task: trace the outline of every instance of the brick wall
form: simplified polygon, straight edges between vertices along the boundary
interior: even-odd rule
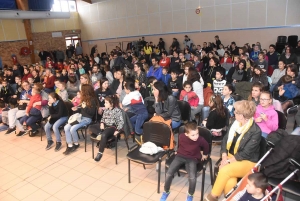
[[[52,36],[52,32],[33,33],[33,42],[35,50],[35,57],[36,61],[39,61],[38,52],[36,52],[42,49],[42,48],[46,51],[55,50],[59,48],[60,48],[65,52],[66,49],[65,36],[70,34],[80,34],[80,30],[75,30],[75,33],[70,30],[66,30],[68,31],[59,31],[62,32],[62,37],[58,37],[54,38]],[[28,47],[27,41],[26,40],[22,40],[20,41],[19,41],[0,42],[0,56],[2,59],[3,66],[5,63],[9,66],[13,65],[12,64],[11,55],[13,54],[17,55],[18,62],[22,65],[31,63],[30,56],[22,56],[19,54],[22,47]]]

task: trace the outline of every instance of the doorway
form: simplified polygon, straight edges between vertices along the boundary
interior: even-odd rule
[[[70,46],[72,44],[75,48],[78,43],[81,47],[82,46],[81,42],[81,38],[76,35],[74,36],[66,36],[65,39],[66,43],[66,47]]]

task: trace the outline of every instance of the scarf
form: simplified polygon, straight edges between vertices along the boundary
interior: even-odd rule
[[[253,123],[253,118],[250,118],[245,125],[241,126],[239,122],[237,121],[234,122],[231,127],[228,135],[227,146],[228,147],[226,147],[228,151],[230,150],[234,137],[237,134],[235,133],[239,133],[240,135],[236,142],[234,149],[234,154],[236,154],[241,140],[246,132],[249,130]]]

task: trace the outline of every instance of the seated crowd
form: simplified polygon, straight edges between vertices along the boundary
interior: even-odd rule
[[[269,45],[269,51],[261,49],[260,43],[256,43],[251,48],[248,43],[239,48],[234,41],[228,48],[222,44],[218,36],[215,37],[217,44],[204,42],[202,46],[193,44],[187,35],[184,41],[184,47],[181,51],[179,43],[175,37],[169,51],[165,50],[162,38],[157,46],[142,40],[144,45],[132,48],[123,53],[118,46],[108,56],[105,52],[100,55],[95,48],[90,56],[75,55],[64,61],[57,61],[50,54],[43,66],[39,63],[28,65],[15,64],[11,67],[5,66],[4,72],[0,77],[0,99],[2,123],[0,129],[6,130],[5,134],[16,133],[16,137],[28,134],[31,138],[37,134],[41,121],[46,121],[44,128],[47,139],[46,151],[51,149],[54,144],[51,129],[55,135],[55,151],[59,151],[63,147],[60,130],[64,130],[66,145],[65,155],[70,154],[79,148],[78,129],[85,127],[94,122],[88,129],[98,141],[99,152],[95,158],[96,162],[101,160],[108,139],[123,132],[128,125],[132,126],[133,130],[129,135],[143,136],[143,124],[154,116],[160,116],[166,120],[171,120],[170,128],[175,129],[182,125],[181,112],[178,101],[183,101],[189,103],[191,110],[190,121],[194,122],[185,126],[185,136],[180,140],[187,144],[191,140],[204,148],[204,155],[202,159],[206,159],[207,145],[199,138],[199,133],[194,133],[195,127],[200,124],[210,130],[214,136],[224,136],[221,148],[222,159],[220,172],[211,193],[207,196],[207,200],[216,200],[223,192],[227,193],[236,183],[236,178],[245,176],[258,160],[259,154],[259,144],[261,136],[265,138],[273,131],[278,130],[278,115],[277,111],[286,113],[287,109],[294,104],[293,99],[300,97],[300,77],[298,73],[297,60],[291,47],[287,46],[281,55],[275,51],[275,45]],[[171,166],[168,173],[162,201],[168,197],[173,173],[178,168]],[[236,98],[239,94],[235,94],[236,89],[247,86],[250,92],[247,100],[240,100]],[[179,150],[176,163],[186,163],[188,157],[183,150]],[[194,176],[190,181],[189,196],[191,201],[195,188]],[[300,49],[300,41],[296,50]],[[188,162],[194,167],[195,163]],[[196,157],[201,160],[201,155]],[[243,139],[253,139],[248,141]]]

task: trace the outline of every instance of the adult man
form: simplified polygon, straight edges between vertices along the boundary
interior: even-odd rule
[[[271,44],[269,47],[269,52],[267,53],[268,59],[268,61],[269,65],[273,67],[273,69],[277,69],[278,67],[278,56],[276,51],[275,50],[275,45]]]
[[[186,48],[191,49],[191,45],[193,42],[186,34],[185,36],[185,40],[183,41],[184,47],[184,48],[188,47]]]
[[[217,49],[220,49],[221,42],[218,35],[216,35],[215,38]]]
[[[159,66],[158,62],[159,62],[158,58],[154,57],[156,58],[152,58],[152,65],[154,66],[151,66],[148,73],[147,72],[147,77],[153,76],[159,81],[161,80],[162,76],[162,68],[163,67]]]
[[[58,50],[56,52],[56,58],[58,62],[63,62],[65,58],[64,52],[60,49],[62,48],[58,48]]]
[[[231,55],[239,55],[239,48],[237,47],[235,42],[232,42],[230,47]]]
[[[93,56],[95,52],[96,54],[97,50],[97,45],[94,45],[91,50],[91,52],[90,56]]]
[[[94,65],[92,69],[92,71],[91,80],[93,85],[99,80],[103,77],[101,73],[101,72],[98,71],[98,66],[96,65]]]
[[[46,51],[45,52],[42,48],[38,55],[40,58],[43,66],[45,66],[46,61],[48,56],[50,56],[50,53]]]

